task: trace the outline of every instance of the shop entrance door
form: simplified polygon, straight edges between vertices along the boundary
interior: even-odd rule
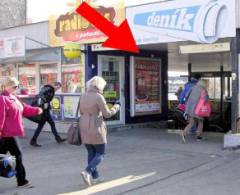
[[[107,85],[104,91],[104,97],[105,97],[109,107],[113,105],[116,100],[120,101],[121,107],[120,112],[113,117],[109,119],[107,119],[107,124],[114,125],[120,124],[124,124],[125,122],[125,111],[124,90],[124,57],[107,56],[103,56],[102,55],[98,56],[98,75],[103,77],[106,81]]]

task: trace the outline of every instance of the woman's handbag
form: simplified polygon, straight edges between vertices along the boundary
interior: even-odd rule
[[[80,127],[79,123],[80,119],[78,116],[78,112],[80,107],[80,98],[79,100],[76,113],[75,116],[76,119],[77,117],[77,120],[71,124],[71,125],[68,130],[67,136],[67,140],[69,144],[74,145],[80,146],[82,144],[80,131]]]
[[[204,91],[202,91],[198,102],[195,110],[195,114],[200,117],[209,117],[211,113],[211,107],[210,102],[205,100],[206,92]]]

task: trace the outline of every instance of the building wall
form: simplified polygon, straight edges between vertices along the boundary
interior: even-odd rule
[[[20,25],[24,25],[26,22],[26,0],[1,0],[0,3],[0,29],[16,26]]]

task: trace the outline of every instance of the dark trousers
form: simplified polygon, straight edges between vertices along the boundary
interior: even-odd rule
[[[19,144],[17,138],[11,137],[7,138],[1,138],[0,143],[0,153],[2,154],[6,154],[8,151],[11,155],[16,157],[16,174],[17,182],[18,186],[19,186],[23,185],[27,183],[25,169],[22,162],[22,152],[21,152]]]
[[[88,156],[88,166],[86,167],[86,171],[91,174],[93,179],[97,179],[99,177],[99,173],[98,172],[97,167],[103,159],[104,157],[105,152],[106,144],[91,145],[92,144],[85,144],[86,150],[87,148]]]
[[[37,128],[33,136],[32,140],[36,141],[43,128],[43,127],[47,121],[50,124],[51,130],[53,134],[55,137],[55,139],[58,139],[59,136],[56,129],[55,123],[51,115],[49,109],[48,111],[44,111],[43,115],[44,114],[43,120],[39,123]]]

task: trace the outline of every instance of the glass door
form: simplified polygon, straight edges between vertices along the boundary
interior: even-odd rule
[[[115,101],[120,101],[121,107],[120,112],[113,117],[109,119],[106,119],[107,123],[112,125],[117,124],[124,124],[125,122],[125,112],[124,91],[124,57],[106,56],[98,56],[98,75],[102,76],[106,81],[107,83],[106,87],[104,91],[104,96],[110,109],[113,105]]]

